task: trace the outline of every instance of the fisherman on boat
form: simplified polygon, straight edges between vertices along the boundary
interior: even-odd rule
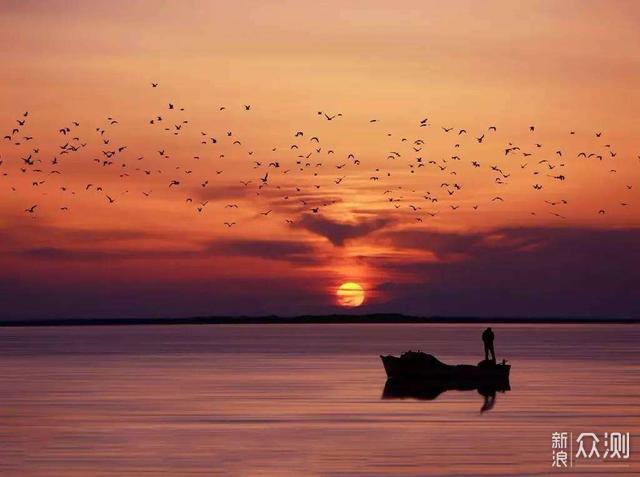
[[[482,332],[482,338],[484,345],[485,361],[489,360],[489,354],[491,354],[491,360],[494,364],[496,360],[494,348],[494,334],[490,326]]]

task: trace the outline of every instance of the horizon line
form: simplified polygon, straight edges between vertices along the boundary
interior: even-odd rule
[[[623,317],[583,316],[572,317],[566,316],[529,317],[523,316],[499,316],[495,317],[477,316],[418,316],[395,313],[353,314],[344,314],[337,313],[324,315],[305,315],[289,316],[267,315],[258,316],[242,315],[217,315],[182,317],[156,317],[142,318],[138,317],[78,318],[28,318],[0,320],[0,327],[78,326],[175,325],[207,325],[236,324],[240,325],[257,324],[444,324],[472,324],[476,323],[519,324],[640,324],[640,318]]]

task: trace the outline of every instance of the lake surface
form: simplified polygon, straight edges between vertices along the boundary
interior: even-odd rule
[[[449,363],[475,363],[482,358],[481,325],[247,325],[20,328],[0,328],[0,476],[274,476],[563,475],[640,475],[640,327],[633,325],[495,325],[497,359],[507,358],[513,365],[510,391],[498,394],[493,409],[480,413],[484,398],[476,391],[447,391],[434,400],[381,399],[386,379],[378,355],[419,349],[430,352]],[[565,471],[552,470],[551,433],[556,432],[631,432],[631,458],[618,467],[603,467],[604,462]]]

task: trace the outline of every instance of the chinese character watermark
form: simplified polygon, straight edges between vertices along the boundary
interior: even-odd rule
[[[553,432],[552,435],[552,467],[568,467],[568,461],[569,455],[567,451],[568,447],[568,432]]]
[[[552,468],[560,469],[583,465],[613,465],[617,462],[621,462],[630,459],[630,433],[614,432],[607,432],[600,434],[593,432],[581,432],[574,440],[572,432],[553,432],[551,436]],[[573,448],[577,449],[574,455]]]

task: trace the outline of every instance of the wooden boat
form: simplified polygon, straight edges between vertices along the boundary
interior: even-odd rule
[[[380,356],[388,378],[397,379],[417,379],[443,383],[461,383],[465,385],[472,385],[476,384],[508,382],[511,366],[504,361],[500,364],[490,360],[484,360],[476,365],[449,365],[442,362],[432,355],[418,351],[409,351],[404,353],[399,357],[390,355]]]

